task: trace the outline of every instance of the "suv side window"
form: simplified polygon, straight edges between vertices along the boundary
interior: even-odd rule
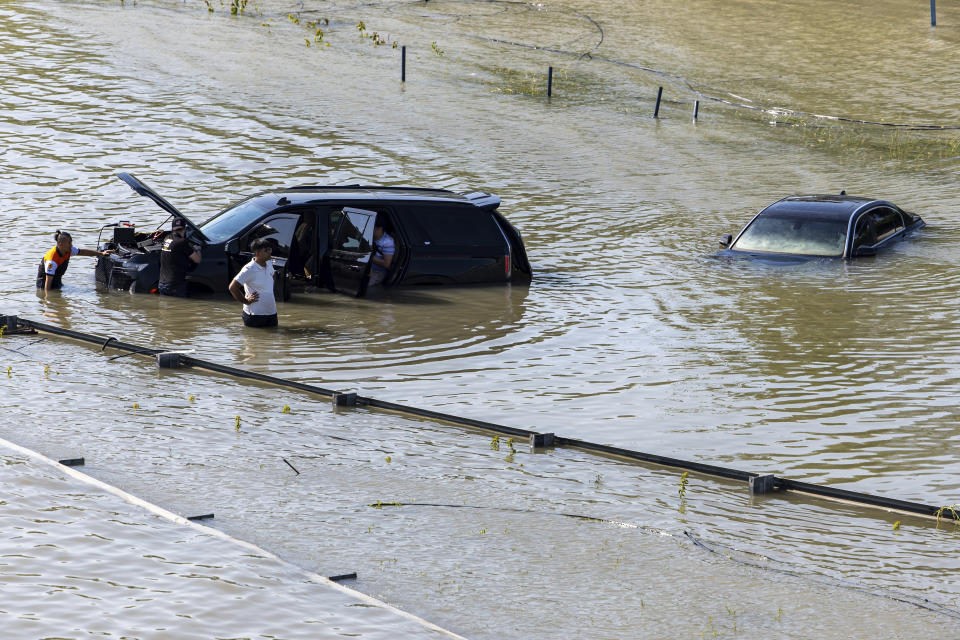
[[[254,239],[265,238],[273,240],[273,257],[289,258],[291,246],[300,215],[291,213],[272,215],[266,219],[247,233],[240,245],[240,251],[251,252],[250,245]]]
[[[367,227],[374,224],[372,216],[347,211],[336,238],[333,249],[359,253],[366,253],[373,250],[365,234]],[[372,227],[369,231],[372,233]]]
[[[412,219],[416,223],[409,228],[413,245],[425,246],[436,245],[445,247],[452,246],[468,246],[501,247],[506,243],[502,232],[490,213],[469,205],[459,205],[425,203],[410,206],[408,210],[409,214],[405,219]]]

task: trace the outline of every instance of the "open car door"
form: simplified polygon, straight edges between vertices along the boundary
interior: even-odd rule
[[[345,207],[334,240],[330,256],[331,276],[336,290],[360,298],[366,291],[373,250],[373,234],[376,216],[375,212],[347,207]]]

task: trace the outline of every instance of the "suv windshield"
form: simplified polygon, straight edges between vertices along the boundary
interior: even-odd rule
[[[201,231],[214,243],[224,242],[234,237],[241,231],[261,217],[269,209],[256,198],[246,200],[226,209],[215,215],[200,226]]]
[[[842,256],[846,238],[847,224],[845,220],[832,219],[793,214],[766,214],[756,218],[741,235],[730,249],[742,251],[819,256]]]

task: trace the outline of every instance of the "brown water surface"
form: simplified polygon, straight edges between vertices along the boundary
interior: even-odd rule
[[[956,399],[960,345],[955,318],[960,290],[957,134],[812,118],[809,113],[908,125],[960,125],[953,68],[960,42],[960,10],[943,6],[934,30],[925,6],[894,0],[870,3],[730,1],[535,4],[522,2],[248,3],[244,15],[230,16],[225,4],[158,2],[9,2],[0,7],[0,203],[5,213],[2,311],[145,345],[192,349],[199,357],[403,403],[657,453],[938,505],[957,503],[960,463],[950,450],[960,436]],[[792,497],[750,502],[743,487],[695,477],[680,511],[677,475],[568,452],[540,455],[491,449],[489,437],[375,412],[331,413],[321,400],[191,372],[157,374],[153,363],[52,339],[32,345],[5,337],[0,408],[10,417],[0,436],[60,457],[87,456],[92,474],[178,512],[216,511],[216,525],[318,572],[360,572],[357,587],[470,637],[698,637],[712,632],[772,637],[909,637],[953,628],[959,594],[954,527]],[[363,301],[326,293],[299,295],[281,306],[277,332],[244,331],[231,300],[171,300],[96,290],[90,258],[76,258],[62,292],[38,297],[32,279],[55,228],[70,228],[79,246],[94,247],[100,226],[123,218],[153,229],[165,215],[114,177],[121,169],[135,173],[199,221],[242,195],[287,184],[352,182],[489,189],[503,198],[502,212],[523,232],[536,275],[530,287],[395,290]],[[927,219],[927,229],[876,258],[778,266],[716,259],[717,237],[738,230],[759,208],[786,194],[841,191],[891,200]],[[407,82],[401,86],[395,41],[408,46]],[[378,47],[355,28],[361,20],[388,43]],[[450,506],[370,508],[378,501]],[[555,66],[553,98],[545,99],[546,67]],[[653,119],[653,99],[662,84],[666,101]]]

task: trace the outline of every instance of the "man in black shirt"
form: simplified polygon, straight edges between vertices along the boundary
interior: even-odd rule
[[[162,295],[186,297],[187,293],[186,273],[192,265],[189,263],[200,264],[201,256],[199,248],[190,244],[186,237],[185,219],[176,216],[172,221],[171,232],[164,240],[160,256],[160,274],[158,291]]]

